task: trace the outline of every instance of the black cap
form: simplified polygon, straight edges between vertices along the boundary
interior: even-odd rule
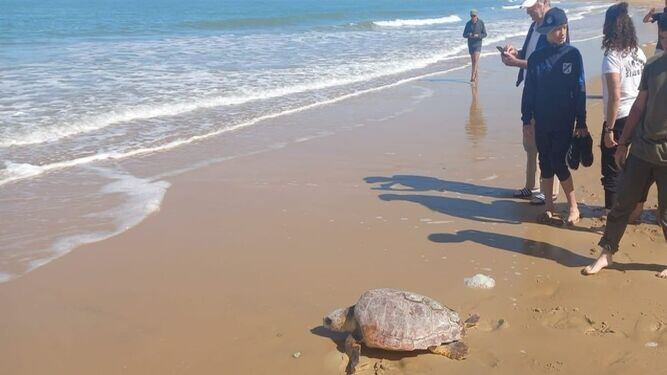
[[[543,24],[536,29],[537,32],[541,34],[547,34],[556,28],[569,23],[565,12],[561,8],[554,7],[549,10],[545,15]]]

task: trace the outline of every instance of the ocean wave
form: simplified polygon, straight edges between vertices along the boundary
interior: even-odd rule
[[[215,130],[209,133],[178,139],[162,145],[135,149],[122,152],[105,152],[69,160],[42,165],[33,165],[25,163],[16,163],[9,161],[5,161],[5,169],[0,171],[0,186],[40,175],[46,172],[89,164],[93,162],[109,160],[116,160],[174,149],[184,145],[189,144],[254,125],[260,122],[304,111],[310,109],[331,104],[351,98],[392,87],[419,79],[438,74],[442,74],[461,69],[468,65],[468,64],[451,69],[403,79],[396,82],[377,87],[362,90],[299,107],[261,116],[245,122],[232,126]],[[466,56],[452,56],[449,58],[462,58]]]
[[[101,241],[117,235],[137,225],[149,216],[159,210],[165,194],[170,185],[167,181],[154,181],[137,177],[120,172],[101,168],[95,168],[97,173],[114,181],[102,188],[101,194],[112,194],[124,197],[123,203],[118,206],[98,213],[90,214],[88,218],[99,218],[112,222],[114,229],[107,231],[97,231],[65,236],[57,239],[51,248],[35,253],[39,255],[28,262],[28,266],[25,272],[29,272],[65,255],[78,246]],[[0,273],[0,283],[8,282],[22,275],[14,274]]]
[[[520,9],[521,7],[521,5],[512,5],[510,6],[502,6],[502,9],[509,10]]]
[[[229,29],[266,28],[286,26],[303,24],[303,22],[313,21],[334,20],[342,19],[344,15],[338,12],[326,12],[322,13],[313,13],[294,16],[268,17],[252,17],[211,20],[189,21],[182,23],[182,27],[205,30],[225,30]]]
[[[568,21],[575,21],[584,19],[586,15],[593,13],[601,13],[601,11],[609,8],[610,4],[606,4],[602,5],[588,5],[588,6],[564,9],[568,16]]]
[[[378,21],[372,22],[373,25],[381,27],[405,27],[426,26],[431,25],[453,23],[463,21],[458,15],[451,15],[445,17],[429,19],[398,19],[390,21]]]

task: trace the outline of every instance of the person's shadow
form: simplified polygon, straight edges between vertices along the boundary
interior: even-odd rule
[[[468,241],[478,243],[489,247],[507,251],[551,260],[568,267],[582,267],[591,264],[594,259],[577,254],[569,250],[540,241],[531,240],[509,235],[476,230],[462,230],[453,234],[447,233],[437,233],[429,235],[429,240],[439,243],[460,243]]]
[[[464,194],[491,197],[512,197],[513,190],[504,188],[484,186],[463,182],[444,180],[432,177],[413,175],[395,175],[390,177],[372,176],[364,178],[365,182],[372,184],[380,184],[371,188],[373,190],[393,191],[402,192],[417,192],[436,191],[443,192],[447,191]]]
[[[437,233],[429,235],[429,240],[439,243],[460,243],[468,241],[478,243],[493,248],[525,255],[551,260],[567,267],[583,267],[593,263],[594,259],[573,252],[567,249],[544,242],[526,239],[514,236],[475,230],[462,230],[453,234],[447,233]],[[667,268],[667,266],[657,264],[639,263],[622,263],[616,262],[607,269],[624,272],[629,271],[644,271],[659,272]]]
[[[382,194],[378,197],[384,201],[404,201],[418,203],[428,208],[433,211],[451,216],[489,223],[521,224],[521,222],[530,218],[529,213],[515,202],[510,200],[496,200],[490,203],[486,203],[468,199],[428,195],[394,194]]]

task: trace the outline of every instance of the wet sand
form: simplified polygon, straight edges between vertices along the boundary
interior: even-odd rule
[[[0,285],[0,374],[342,374],[346,363],[341,338],[321,328],[321,317],[335,308],[353,304],[364,290],[380,287],[400,288],[431,296],[465,315],[478,312],[483,319],[465,338],[472,351],[467,361],[454,361],[429,353],[394,353],[364,349],[359,373],[415,374],[546,373],[660,373],[667,366],[666,283],[653,275],[667,265],[662,236],[647,212],[644,224],[630,227],[614,268],[591,278],[580,275],[580,269],[596,257],[601,219],[593,218],[602,202],[597,148],[595,166],[573,172],[585,219],[574,228],[555,228],[534,223],[541,209],[510,197],[512,189],[523,186],[524,154],[520,140],[519,91],[513,84],[516,72],[487,57],[482,63],[478,89],[466,84],[467,70],[424,79],[276,121],[276,126],[304,122],[337,128],[336,134],[229,161],[173,178],[160,212],[120,236],[81,248],[17,280]],[[589,126],[597,142],[602,121],[599,76],[590,76]],[[466,289],[462,280],[479,272],[493,276],[497,283],[493,290]],[[557,208],[567,209],[561,193]]]

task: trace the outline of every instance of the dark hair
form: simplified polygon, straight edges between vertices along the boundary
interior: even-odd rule
[[[609,50],[624,51],[636,50],[638,46],[637,38],[635,28],[633,22],[628,13],[628,2],[622,2],[611,6],[607,9],[603,29],[603,35],[602,47],[607,53]]]
[[[664,15],[667,13],[663,13],[658,22],[659,31],[664,32],[662,31],[667,31],[667,16]]]

